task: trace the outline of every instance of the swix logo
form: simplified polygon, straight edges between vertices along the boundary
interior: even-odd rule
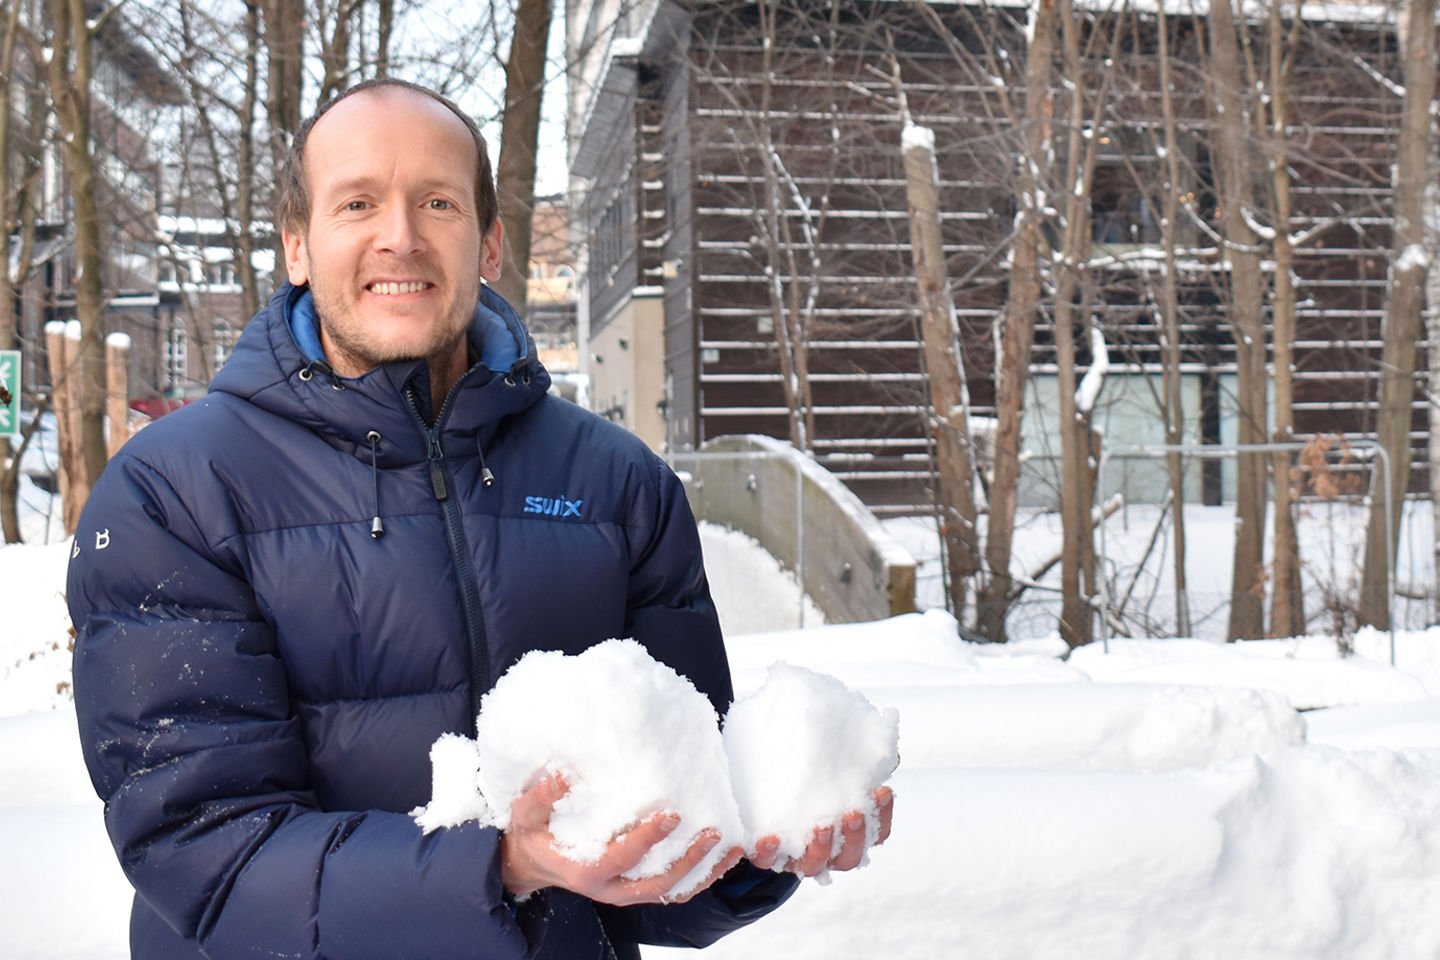
[[[583,500],[579,499],[571,500],[563,496],[553,498],[534,496],[526,496],[524,512],[553,516],[568,517],[572,516],[577,517],[582,516],[580,510]]]

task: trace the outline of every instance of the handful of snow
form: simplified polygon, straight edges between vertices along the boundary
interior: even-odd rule
[[[764,835],[779,836],[779,861],[802,856],[816,825],[832,821],[845,812],[859,810],[866,816],[867,848],[878,838],[879,819],[873,794],[898,766],[898,713],[892,708],[877,710],[863,695],[830,676],[778,661],[770,666],[765,683],[758,691],[732,705],[727,716],[723,735],[733,785],[747,833],[747,850]],[[836,828],[832,855],[838,853],[843,838]]]
[[[898,719],[894,710],[878,711],[862,696],[832,677],[777,662],[762,689],[731,706],[723,738],[711,703],[689,681],[655,660],[634,640],[610,640],[574,656],[538,651],[525,655],[482,699],[475,741],[448,733],[431,748],[434,781],[431,804],[411,813],[425,832],[474,820],[503,830],[509,826],[512,801],[543,777],[559,771],[571,788],[555,806],[549,825],[560,853],[578,862],[596,862],[615,835],[657,812],[672,811],[682,818],[679,827],[648,852],[628,878],[660,875],[685,853],[699,830],[718,829],[722,838],[702,862],[672,888],[671,894],[688,893],[701,883],[727,851],[738,845],[752,851],[757,838],[778,835],[781,858],[801,856],[815,828],[855,809],[864,812],[871,844],[879,832],[873,793],[898,765]]]
[[[474,748],[467,754],[451,741],[465,738],[442,737],[431,750],[435,788],[431,805],[414,813],[425,831],[474,819],[505,830],[509,825],[512,801],[548,773],[563,773],[571,787],[556,805],[549,824],[560,852],[576,862],[596,862],[616,834],[661,810],[680,815],[680,826],[653,848],[627,876],[635,879],[661,874],[685,853],[699,831],[713,827],[722,837],[704,860],[671,890],[676,894],[688,892],[704,880],[727,851],[743,842],[743,834],[714,707],[690,682],[655,660],[634,640],[610,640],[571,657],[558,652],[532,651],[515,664],[482,699]]]

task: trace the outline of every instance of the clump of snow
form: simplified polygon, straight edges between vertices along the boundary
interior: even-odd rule
[[[454,827],[470,821],[493,822],[494,818],[479,789],[479,751],[475,741],[456,734],[442,734],[431,747],[430,754],[432,769],[432,799],[429,805],[412,811],[411,815],[427,834],[443,827]]]
[[[555,807],[549,826],[561,853],[578,862],[596,862],[613,837],[658,812],[672,811],[681,817],[680,826],[652,848],[627,877],[660,875],[685,853],[698,833],[709,828],[720,832],[720,843],[672,890],[676,894],[691,891],[743,837],[717,717],[708,699],[688,680],[654,659],[634,640],[610,640],[571,657],[556,651],[534,651],[519,660],[483,698],[477,724],[475,778],[467,778],[466,744],[438,743],[434,799],[416,818],[422,825],[452,823],[458,814],[479,810],[482,823],[507,829],[513,800],[549,773],[562,773],[571,787]],[[454,790],[457,796],[442,796],[441,790]]]
[[[838,815],[858,810],[866,815],[868,846],[878,838],[879,821],[873,795],[898,766],[898,711],[877,709],[863,696],[832,677],[785,663],[771,664],[767,680],[757,692],[734,703],[726,718],[724,741],[734,787],[747,834],[747,848],[763,836],[778,836],[780,859],[802,857],[817,824],[832,822]],[[843,839],[837,829],[834,836],[836,854]]]
[[[902,150],[906,152],[912,149],[922,149],[933,153],[935,148],[935,135],[932,128],[907,122],[902,130]]]

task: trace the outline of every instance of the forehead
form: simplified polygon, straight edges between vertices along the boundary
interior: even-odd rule
[[[448,107],[425,94],[403,88],[381,88],[359,92],[336,104],[315,123],[304,146],[304,173],[312,191],[321,192],[329,185],[359,179],[408,175],[472,188],[479,159],[475,142],[467,126]]]

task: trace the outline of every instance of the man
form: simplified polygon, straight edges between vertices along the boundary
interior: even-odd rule
[[[423,836],[405,812],[429,799],[428,747],[441,732],[471,732],[480,697],[508,666],[535,647],[575,653],[612,636],[632,636],[703,690],[723,713],[732,686],[687,504],[674,474],[630,435],[546,393],[549,379],[515,313],[481,282],[498,278],[503,241],[484,143],[472,122],[449,101],[421,88],[387,80],[348,90],[305,124],[293,144],[278,212],[289,280],[250,324],[208,397],[144,430],[114,459],[91,496],[75,539],[68,594],[76,629],[75,686],[83,748],[122,865],[136,889],[131,947],[136,958],[637,957],[639,942],[701,946],[783,903],[797,879],[772,871],[775,844],[727,852],[704,889],[681,903],[666,900],[669,888],[716,845],[715,831],[699,831],[685,856],[664,876],[634,882],[621,876],[677,824],[658,814],[615,839],[596,865],[571,864],[552,848],[547,821],[566,784],[546,778],[517,800],[505,834],[472,824]],[[847,814],[834,857],[826,824],[791,873],[855,866],[864,853],[863,821]],[[537,496],[562,509],[534,512]]]

